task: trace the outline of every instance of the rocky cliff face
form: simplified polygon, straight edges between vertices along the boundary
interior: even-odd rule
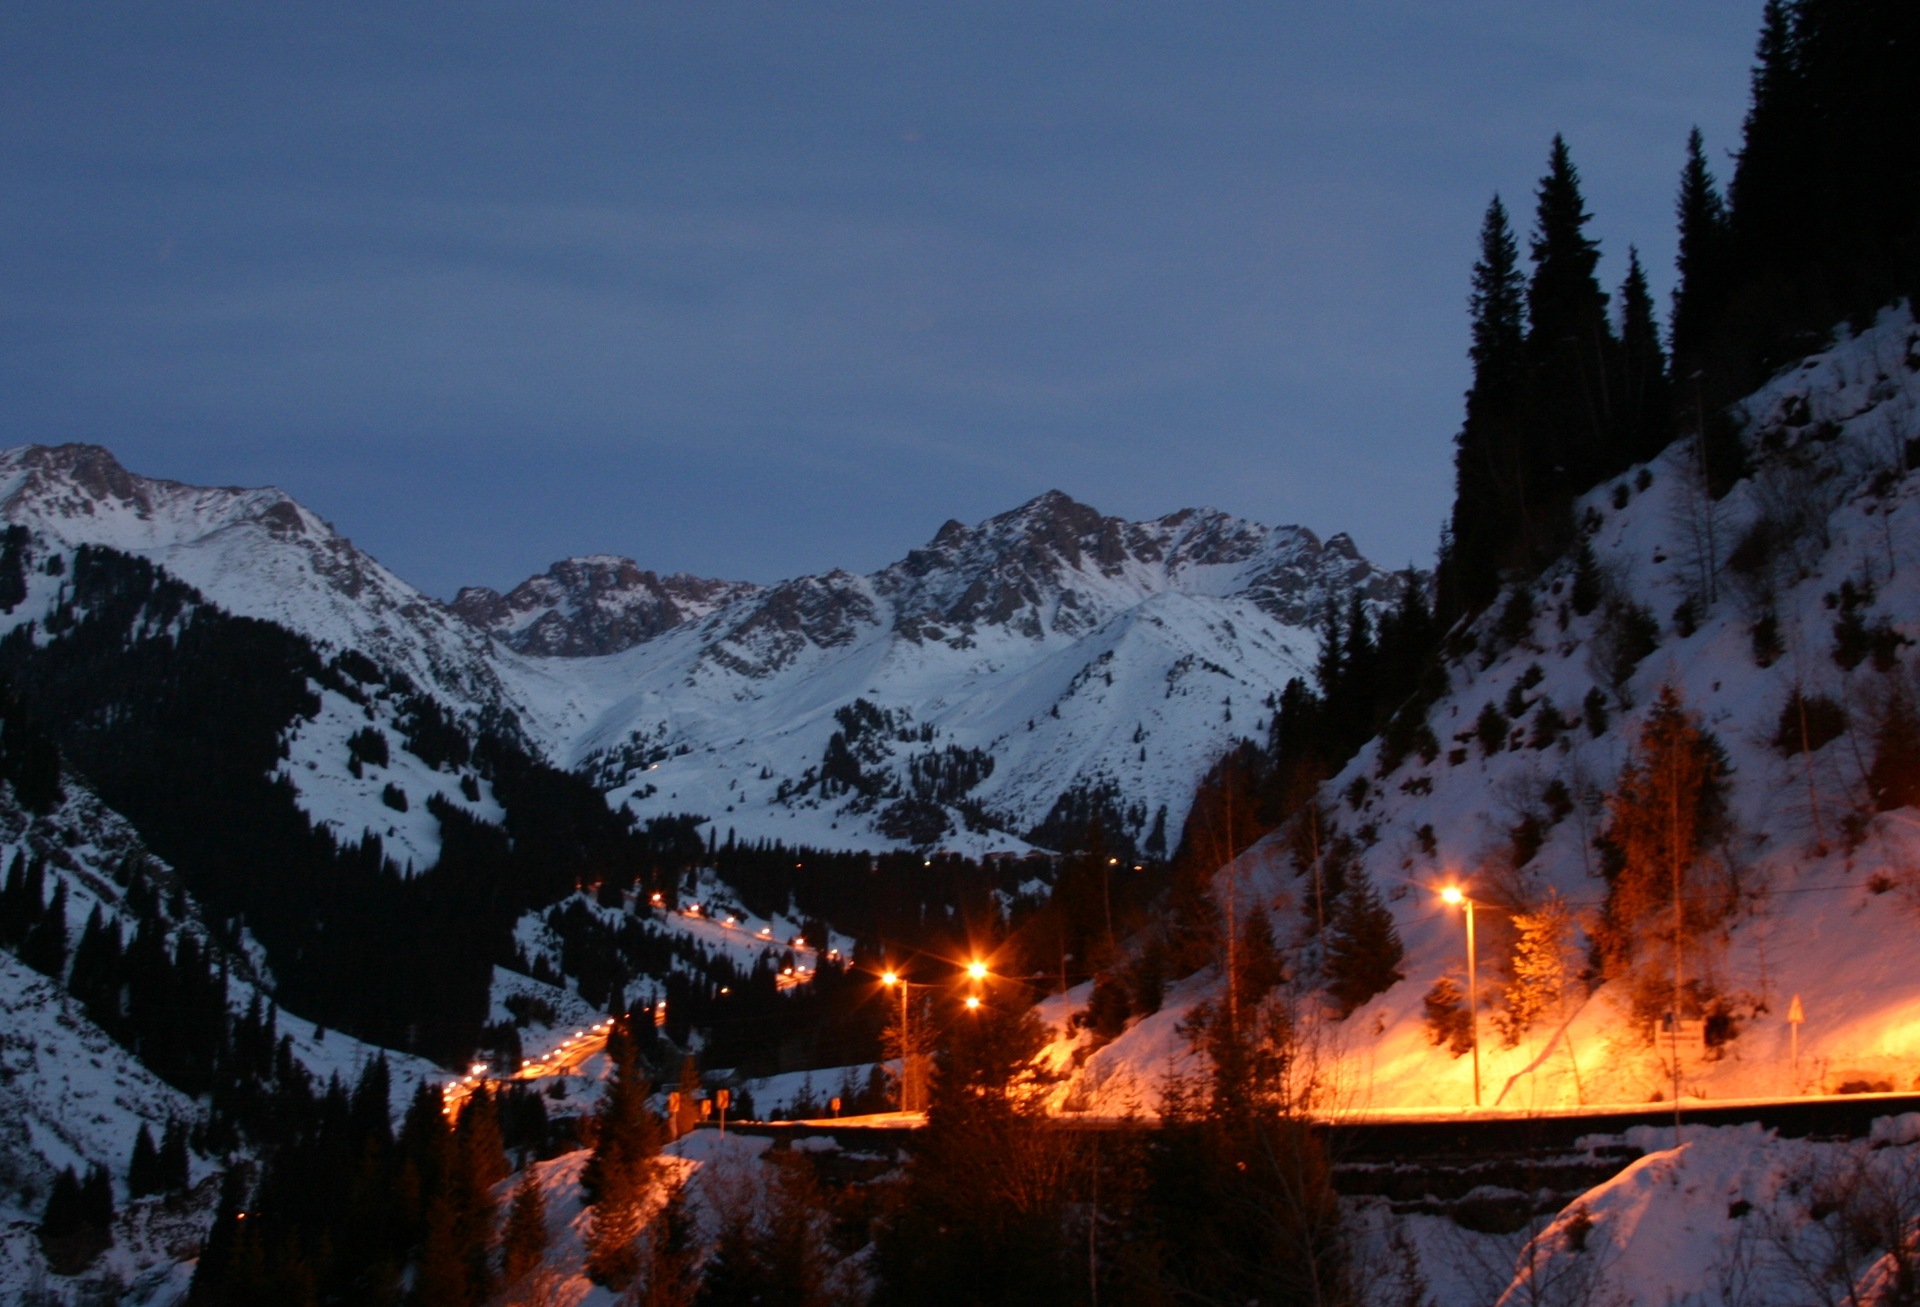
[[[505,595],[486,587],[464,587],[449,606],[456,615],[520,652],[538,656],[577,657],[609,654],[638,645],[689,621],[698,620],[724,605],[757,593],[761,588],[750,583],[709,580],[681,573],[663,577],[626,558],[598,555],[556,562],[544,575],[530,578]]]
[[[839,571],[765,587],[678,575],[662,578],[627,559],[599,556],[564,560],[503,596],[482,586],[463,589],[452,610],[522,653],[557,656],[605,655],[642,645],[676,628],[717,615],[710,657],[745,674],[771,675],[807,646],[845,647],[862,626],[886,625],[902,639],[967,647],[989,629],[1036,640],[1080,638],[1155,595],[1176,592],[1221,599],[1243,597],[1287,627],[1311,628],[1325,604],[1358,593],[1369,603],[1386,603],[1405,581],[1371,564],[1344,534],[1323,542],[1303,527],[1270,527],[1210,510],[1186,510],[1142,523],[1109,516],[1052,490],[1024,505],[971,527],[949,520],[929,543],[869,577]]]

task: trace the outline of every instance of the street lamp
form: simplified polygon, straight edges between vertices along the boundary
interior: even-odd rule
[[[914,1080],[912,1065],[915,1059],[910,1029],[910,991],[914,986],[893,970],[886,970],[881,977],[882,985],[889,988],[898,987],[900,994],[901,1075],[900,1110],[907,1113],[915,1109]]]
[[[1477,969],[1475,947],[1474,912],[1476,904],[1457,887],[1450,885],[1441,890],[1441,900],[1450,906],[1465,906],[1468,994],[1473,1065],[1474,1107],[1481,1107],[1481,1085],[1477,1019]]]
[[[967,974],[972,980],[979,981],[987,977],[988,973],[987,965],[983,962],[978,960],[972,960],[967,967]]]

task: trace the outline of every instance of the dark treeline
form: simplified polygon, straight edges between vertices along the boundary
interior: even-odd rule
[[[227,1171],[218,1211],[198,1262],[187,1304],[241,1307],[321,1303],[480,1303],[494,1282],[497,1208],[490,1189],[513,1172],[507,1150],[516,1149],[523,1163],[546,1146],[548,1130],[537,1095],[477,1092],[450,1126],[435,1088],[420,1085],[396,1133],[389,1112],[390,1077],[385,1061],[374,1060],[350,1089],[337,1080],[286,1095],[258,1164],[244,1164]],[[410,1267],[414,1292],[405,1290]]]
[[[1471,286],[1473,380],[1456,449],[1456,498],[1438,569],[1438,609],[1443,626],[1487,608],[1508,578],[1530,576],[1575,543],[1574,498],[1683,436],[1697,437],[1705,491],[1719,496],[1741,471],[1741,448],[1723,408],[1779,367],[1817,346],[1838,321],[1863,321],[1920,286],[1920,109],[1910,91],[1920,62],[1920,10],[1899,0],[1768,0],[1754,69],[1751,102],[1729,188],[1722,194],[1698,131],[1689,138],[1677,196],[1679,274],[1666,346],[1636,253],[1632,251],[1613,311],[1596,275],[1599,253],[1570,149],[1557,135],[1538,186],[1525,266],[1508,211],[1497,195],[1486,212]]]
[[[272,624],[226,615],[148,562],[85,546],[76,552],[59,601],[38,632],[29,624],[0,641],[0,671],[36,720],[51,723],[61,752],[182,876],[215,922],[245,925],[266,946],[287,1006],[378,1043],[457,1060],[475,1045],[484,1022],[492,965],[512,960],[510,926],[521,912],[555,902],[583,880],[614,877],[670,884],[685,853],[679,828],[641,829],[610,809],[585,780],[533,760],[500,723],[470,738],[403,678],[351,652],[323,661],[304,640]],[[415,755],[460,775],[472,794],[484,778],[507,813],[503,827],[479,821],[453,805],[438,805],[443,854],[432,868],[396,868],[374,840],[342,847],[298,810],[291,785],[278,776],[288,732],[319,710],[315,685],[364,704],[382,692],[398,704],[396,721]],[[45,754],[27,728],[0,734],[21,741],[30,797]]]

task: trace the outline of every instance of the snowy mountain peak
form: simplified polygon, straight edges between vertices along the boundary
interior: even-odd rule
[[[616,652],[650,640],[682,624],[703,618],[730,602],[757,593],[761,588],[751,583],[705,579],[680,572],[663,577],[622,556],[594,555],[557,561],[544,575],[528,579],[504,596],[488,587],[464,587],[450,604],[454,613],[522,653],[550,656],[592,656]]]
[[[1363,559],[1344,534],[1324,544],[1303,527],[1266,527],[1210,509],[1185,509],[1155,520],[1134,522],[1102,514],[1056,490],[1048,493],[970,529],[949,521],[929,544],[875,577],[877,588],[893,600],[901,633],[939,640],[949,625],[965,636],[983,626],[1000,626],[1035,639],[1051,633],[1079,637],[1155,594],[1175,590],[1221,597],[1243,594],[1285,624],[1306,628],[1326,599],[1357,589],[1370,601],[1393,594],[1398,582]]]
[[[502,694],[487,638],[453,617],[442,604],[411,587],[278,488],[199,487],[129,472],[102,446],[70,444],[59,446],[29,446],[0,451],[0,519],[26,527],[54,547],[104,546],[149,559],[189,583],[228,612],[278,623],[332,649],[355,648],[433,687],[457,707],[499,706]]]

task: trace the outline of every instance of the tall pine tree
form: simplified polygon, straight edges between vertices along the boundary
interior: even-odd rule
[[[1578,174],[1563,136],[1554,136],[1548,170],[1538,184],[1535,229],[1529,246],[1533,270],[1528,286],[1528,463],[1536,495],[1527,512],[1529,563],[1537,565],[1558,554],[1568,541],[1570,497],[1624,466],[1613,440],[1615,399],[1609,385],[1617,345],[1607,315],[1607,297],[1597,281],[1598,244],[1585,233],[1591,215],[1586,211]]]
[[[1525,279],[1520,267],[1519,250],[1504,205],[1496,194],[1485,212],[1480,234],[1480,255],[1473,268],[1471,301],[1473,384],[1467,393],[1465,421],[1455,440],[1456,495],[1446,551],[1439,570],[1441,625],[1451,625],[1459,616],[1482,609],[1498,591],[1500,569],[1513,559],[1517,523],[1523,518],[1528,500],[1527,470],[1521,455],[1522,386],[1524,377]]]
[[[1618,433],[1615,446],[1623,462],[1640,462],[1650,459],[1664,447],[1671,432],[1671,388],[1652,297],[1635,248],[1629,247],[1629,270],[1620,290],[1621,322],[1617,392]]]
[[[1724,290],[1727,256],[1727,211],[1716,180],[1708,165],[1701,132],[1696,126],[1690,133],[1676,201],[1678,228],[1676,263],[1678,279],[1674,289],[1670,331],[1675,374],[1677,379],[1704,365],[1708,331]]]

